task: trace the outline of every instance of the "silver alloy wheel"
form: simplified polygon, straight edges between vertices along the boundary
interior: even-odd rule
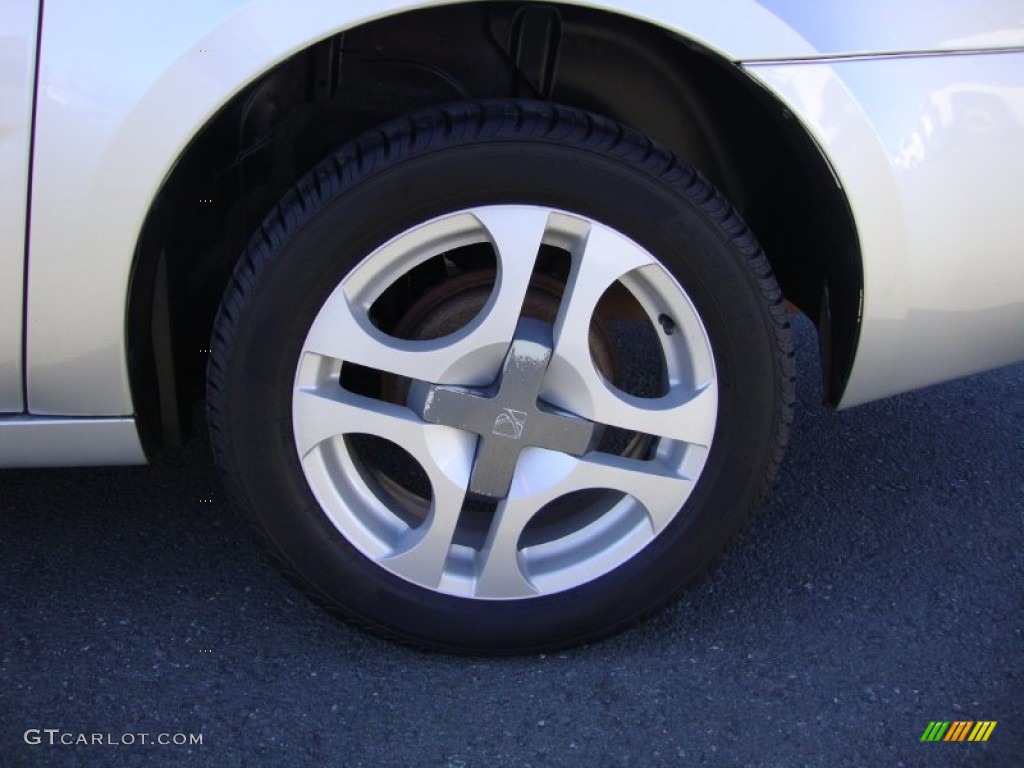
[[[474,599],[522,599],[565,591],[608,573],[640,552],[679,514],[703,468],[714,433],[718,408],[717,379],[708,333],[684,290],[655,257],[620,232],[578,215],[537,206],[498,205],[451,213],[406,231],[367,256],[342,281],[321,307],[304,341],[296,372],[292,403],[294,438],[304,475],[324,513],[347,540],[376,565],[427,590]],[[374,325],[371,308],[388,288],[429,259],[480,243],[491,245],[497,266],[494,290],[475,318],[442,338],[418,340],[392,337]],[[656,334],[663,370],[662,391],[653,398],[625,392],[606,379],[595,364],[589,339],[598,304],[616,282],[633,297]],[[542,245],[568,253],[571,265],[554,324],[523,320],[521,314]],[[353,438],[367,435],[390,442],[424,475],[427,492],[421,496],[389,480]],[[406,404],[399,404],[357,393],[339,385],[348,364],[413,381]],[[643,456],[595,449],[599,435],[612,428],[650,436]],[[484,532],[476,537],[464,529],[484,514]],[[541,517],[549,522],[524,535]]]

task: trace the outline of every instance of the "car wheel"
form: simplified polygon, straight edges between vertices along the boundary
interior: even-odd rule
[[[229,489],[283,565],[309,592],[361,626],[424,647],[464,652],[507,653],[546,650],[590,640],[620,629],[674,597],[722,552],[761,503],[783,454],[793,395],[792,354],[781,296],[764,256],[737,214],[698,174],[644,137],[614,122],[571,108],[529,101],[494,101],[433,108],[377,129],[328,157],[288,193],[255,234],[226,290],[215,324],[208,375],[208,411],[215,456]]]

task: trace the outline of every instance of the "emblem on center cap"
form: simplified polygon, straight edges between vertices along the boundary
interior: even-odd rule
[[[527,417],[527,413],[509,408],[502,408],[495,421],[492,430],[492,434],[514,440],[521,438],[525,425]]]

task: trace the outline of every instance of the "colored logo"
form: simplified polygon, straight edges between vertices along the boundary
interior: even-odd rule
[[[966,741],[979,742],[988,740],[998,721],[931,721],[920,738],[920,742],[955,741],[959,742]]]
[[[492,430],[492,434],[499,436],[517,440],[521,437],[524,429],[527,417],[527,413],[509,408],[503,408],[496,420]]]

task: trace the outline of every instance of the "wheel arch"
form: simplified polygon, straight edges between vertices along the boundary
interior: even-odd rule
[[[469,98],[525,96],[552,100],[601,113],[651,136],[701,171],[733,202],[761,241],[787,298],[819,324],[827,400],[839,402],[856,350],[863,277],[854,221],[842,190],[823,152],[785,107],[720,51],[649,22],[587,7],[501,2],[435,6],[378,18],[304,46],[241,88],[196,133],[170,169],[145,218],[133,260],[127,306],[128,372],[139,430],[148,449],[179,441],[187,430],[189,397],[200,395],[210,328],[219,297],[246,240],[278,198],[332,147],[389,118],[422,106]]]

